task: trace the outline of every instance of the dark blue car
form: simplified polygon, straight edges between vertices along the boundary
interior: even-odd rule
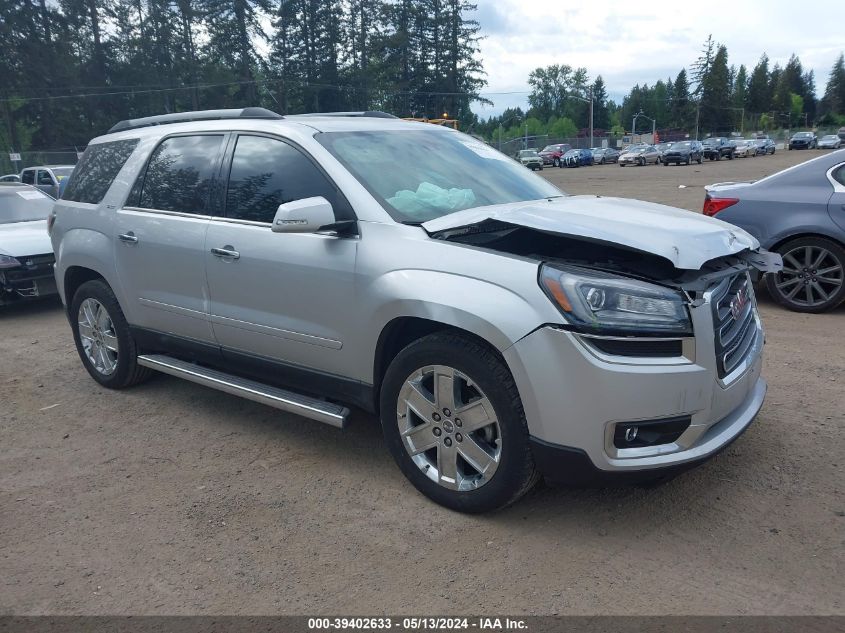
[[[561,159],[559,165],[561,167],[571,167],[590,166],[594,164],[594,159],[592,151],[588,149],[571,149],[564,154]]]

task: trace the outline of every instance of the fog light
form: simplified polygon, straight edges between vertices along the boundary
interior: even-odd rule
[[[679,416],[672,418],[650,420],[627,423],[619,423],[615,425],[613,443],[616,448],[622,449],[654,446],[671,443],[677,440],[691,424],[691,416]]]

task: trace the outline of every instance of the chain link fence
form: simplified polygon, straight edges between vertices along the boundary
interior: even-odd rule
[[[17,174],[27,167],[47,165],[74,165],[78,162],[78,157],[85,148],[81,147],[76,150],[54,150],[34,151],[16,152],[20,160],[12,160],[14,153],[8,150],[0,154],[0,176],[10,174]]]

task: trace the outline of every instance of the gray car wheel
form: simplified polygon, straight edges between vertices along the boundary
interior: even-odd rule
[[[73,295],[69,308],[74,339],[78,353],[87,371],[97,382],[106,387],[118,389],[130,386],[142,381],[151,375],[152,370],[137,365],[137,350],[127,322],[112,290],[103,280],[92,280],[81,285]]]
[[[427,336],[412,343],[400,352],[388,367],[380,392],[380,416],[386,443],[402,472],[418,490],[436,502],[455,510],[474,513],[497,509],[516,501],[535,484],[538,478],[529,446],[527,425],[518,392],[509,370],[497,353],[482,342],[459,334],[440,333]]]
[[[790,241],[777,250],[783,258],[784,267],[781,272],[767,276],[766,281],[769,292],[779,303],[794,311],[815,313],[825,311],[836,307],[845,301],[845,250],[840,244],[821,238],[807,237]]]

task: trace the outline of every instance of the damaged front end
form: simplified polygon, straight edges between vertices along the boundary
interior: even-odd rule
[[[55,259],[53,254],[39,255],[13,258],[5,255],[0,261],[0,305],[8,304],[57,294],[57,288],[54,276],[54,267]]]
[[[681,268],[661,254],[596,238],[572,235],[492,219],[431,233],[432,237],[527,258],[539,262],[538,283],[564,318],[562,329],[569,330],[604,357],[677,358],[689,363],[695,360],[696,310],[708,302],[713,309],[705,308],[707,329],[713,329],[720,378],[730,374],[752,348],[760,325],[753,293],[753,283],[760,274],[776,272],[782,268],[781,256],[763,250],[747,236],[746,247],[711,258],[695,269]],[[691,261],[689,254],[678,252],[681,261]]]

